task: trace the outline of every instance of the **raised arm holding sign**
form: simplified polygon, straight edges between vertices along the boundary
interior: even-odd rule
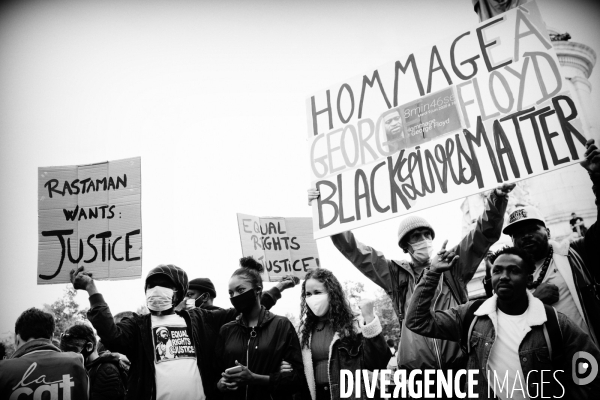
[[[380,252],[356,240],[353,233],[349,231],[334,235],[331,238],[335,246],[350,262],[366,276],[385,290],[391,298],[394,309],[401,324],[406,316],[406,309],[411,300],[415,284],[422,271],[431,265],[433,250],[431,243],[435,235],[434,227],[422,217],[408,216],[401,221],[398,234],[398,243],[400,248],[411,256],[411,262],[389,259]],[[508,202],[507,195],[516,185],[504,184],[492,192],[488,198],[486,210],[477,222],[475,229],[466,236],[450,252],[459,258],[444,274],[443,283],[436,290],[434,309],[445,309],[453,305],[463,304],[468,300],[466,287],[490,247],[499,239]],[[438,340],[432,341],[409,330],[403,325],[401,331],[401,340],[398,352],[398,367],[409,369],[460,369],[465,367],[465,359],[458,344],[453,342]],[[317,197],[317,193],[313,189],[309,193],[309,199]]]

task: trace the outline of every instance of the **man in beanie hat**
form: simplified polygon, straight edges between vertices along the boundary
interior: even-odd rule
[[[176,310],[175,306],[181,302],[188,290],[188,278],[185,271],[174,265],[159,265],[148,273],[145,282],[146,304],[151,314],[135,315],[116,324],[109,308],[97,289],[91,273],[86,272],[83,266],[70,272],[72,285],[76,289],[86,290],[89,294],[90,306],[87,316],[107,349],[124,354],[131,361],[126,399],[157,400],[212,399],[218,397],[214,383],[218,380],[217,372],[214,366],[214,351],[219,330],[222,325],[235,319],[237,313],[234,308],[209,311],[198,307],[190,310]]]
[[[189,281],[189,287],[186,294],[186,308],[189,309],[195,307],[201,307],[207,309],[220,309],[212,304],[217,295],[213,282],[208,278],[197,278]]]
[[[551,240],[550,231],[547,227],[542,213],[536,207],[528,206],[516,208],[509,216],[509,220],[503,232],[511,236],[514,246],[524,250],[533,256],[536,268],[533,277],[533,281],[529,286],[534,296],[566,315],[598,344],[600,332],[600,299],[600,230],[596,223],[592,224],[584,236],[573,241],[566,240],[561,243]],[[580,163],[588,173],[593,183],[592,189],[596,198],[597,211],[600,215],[600,203],[598,199],[600,188],[600,151],[591,139],[586,144],[585,160]]]
[[[367,277],[384,289],[392,299],[393,306],[401,325],[401,335],[399,347],[397,352],[399,369],[411,370],[416,369],[461,369],[466,367],[466,360],[458,343],[442,340],[426,338],[407,329],[402,323],[416,283],[423,270],[430,265],[430,258],[433,252],[432,241],[436,234],[431,224],[420,216],[407,216],[401,221],[398,232],[397,242],[402,251],[410,255],[411,261],[388,259],[380,252],[356,240],[352,232],[348,231],[331,236],[333,243],[344,256]],[[436,289],[435,300],[432,309],[439,310],[465,303],[468,299],[466,286],[474,274],[490,247],[499,239],[507,204],[507,194],[514,188],[516,184],[503,184],[489,194],[485,211],[477,222],[476,226],[452,251],[459,255],[459,262],[450,270],[445,273],[441,285]],[[309,189],[309,202],[318,197],[319,193]]]

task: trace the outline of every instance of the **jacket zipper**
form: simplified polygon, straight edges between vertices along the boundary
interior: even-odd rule
[[[248,339],[247,346],[247,350],[246,367],[249,368],[249,353],[250,343],[251,339],[257,336],[255,329],[255,327],[252,327],[251,330],[250,335]],[[249,385],[246,385],[246,400],[248,400],[248,393]]]
[[[432,339],[434,344],[434,347],[438,363],[438,368],[441,369],[442,369],[442,364],[441,360],[440,351],[438,347],[438,339]],[[438,304],[437,303],[442,293],[442,291],[438,284],[439,293],[434,304]],[[440,281],[443,282],[443,281],[444,280]]]

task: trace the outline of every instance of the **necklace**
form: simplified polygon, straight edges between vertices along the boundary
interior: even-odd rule
[[[534,289],[536,288],[540,285],[544,278],[546,274],[551,261],[552,261],[553,251],[552,245],[551,247],[550,245],[550,249],[546,258],[541,268],[540,274],[537,280],[528,285],[529,290],[530,289]]]
[[[329,321],[324,321],[322,327],[320,328],[317,327],[315,328],[317,332],[319,332],[323,331],[326,326],[327,326],[328,322]]]

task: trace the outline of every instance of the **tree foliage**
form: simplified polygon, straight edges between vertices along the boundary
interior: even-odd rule
[[[43,310],[54,315],[55,321],[55,325],[54,338],[60,339],[61,335],[71,326],[87,319],[86,314],[89,308],[80,309],[79,304],[74,300],[77,292],[71,285],[68,285],[63,296],[55,301],[51,304],[44,304]]]
[[[12,332],[7,335],[1,338],[0,339],[0,344],[3,348],[4,349],[0,349],[0,360],[5,359],[3,358],[8,358],[13,354],[16,349],[14,333],[13,334]]]
[[[397,344],[401,335],[401,330],[399,322],[392,304],[392,300],[388,294],[382,289],[378,288],[376,296],[375,308],[377,316],[379,317],[382,327],[382,332],[385,338],[394,340]]]
[[[350,304],[357,312],[359,303],[362,298],[362,294],[364,291],[364,284],[360,282],[356,282],[348,280],[342,283],[342,286],[347,298],[348,298]]]

